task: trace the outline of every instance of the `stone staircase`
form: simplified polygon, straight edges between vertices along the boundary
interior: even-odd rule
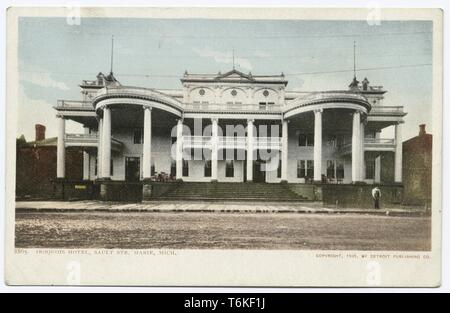
[[[252,183],[206,183],[186,182],[180,184],[178,188],[165,193],[155,199],[164,200],[172,200],[176,199],[183,200],[238,200],[249,201],[308,201],[308,199],[291,191],[286,185],[280,184]]]

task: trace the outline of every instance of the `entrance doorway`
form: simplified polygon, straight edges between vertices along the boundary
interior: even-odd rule
[[[265,168],[266,162],[262,160],[257,160],[253,162],[253,181],[258,183],[262,183],[266,182],[266,173]]]
[[[138,157],[126,157],[125,162],[125,180],[129,182],[133,182],[140,181],[140,158]]]

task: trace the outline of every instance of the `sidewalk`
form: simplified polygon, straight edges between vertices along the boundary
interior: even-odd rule
[[[150,201],[139,203],[120,203],[96,201],[18,201],[16,204],[16,212],[200,212],[223,213],[290,213],[333,214],[370,214],[396,216],[426,216],[427,212],[422,208],[397,206],[399,207],[384,208],[377,210],[372,209],[344,208],[328,207],[319,202],[280,203],[274,202],[220,202],[192,201]]]

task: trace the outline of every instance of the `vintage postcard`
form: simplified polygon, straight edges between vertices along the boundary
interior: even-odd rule
[[[436,287],[441,282],[441,165],[442,135],[442,11],[438,9],[238,8],[163,8],[11,7],[7,13],[7,96],[6,284],[15,285],[248,286],[281,286]]]

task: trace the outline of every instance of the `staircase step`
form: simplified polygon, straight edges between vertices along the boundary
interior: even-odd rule
[[[308,201],[308,199],[291,191],[285,186],[278,184],[254,183],[214,183],[198,182],[196,183],[183,183],[177,188],[159,196],[157,199],[164,200],[176,199],[197,200],[233,200],[256,201]]]

